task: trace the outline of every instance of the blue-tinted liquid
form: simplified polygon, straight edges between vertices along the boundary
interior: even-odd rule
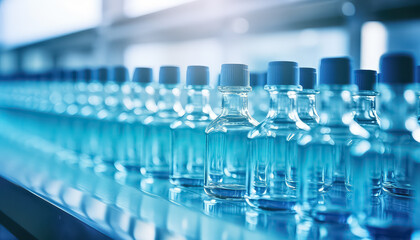
[[[220,198],[229,199],[241,199],[244,197],[246,190],[246,170],[248,157],[247,136],[249,128],[230,129],[226,132],[212,132],[207,135],[207,151],[206,172],[205,185],[204,189],[207,194]]]
[[[204,182],[204,165],[206,150],[206,141],[205,126],[197,128],[185,128],[187,127],[173,129],[172,135],[173,143],[173,151],[171,169],[171,175],[170,179],[173,184],[188,186],[203,186]]]
[[[118,121],[118,126],[120,134],[116,140],[116,150],[117,160],[114,166],[120,171],[134,173],[140,173],[140,160],[138,152],[138,148],[136,147],[136,143],[138,140],[138,131],[137,133],[138,128],[137,126],[139,123],[131,121]]]
[[[302,213],[311,217],[319,221],[328,222],[334,222],[341,223],[345,222],[350,215],[350,211],[347,202],[347,196],[344,184],[336,181],[333,183],[333,170],[337,160],[336,154],[342,153],[341,148],[334,145],[323,142],[318,142],[310,142],[304,145],[299,145],[298,150],[298,158],[302,167],[301,172],[299,192],[300,198],[300,209]]]
[[[99,149],[99,133],[100,129],[99,128],[100,124],[99,120],[92,117],[86,117],[88,118],[84,118],[83,131],[82,129],[83,135],[82,140],[83,144],[81,144],[81,152],[85,155],[88,157],[84,159],[83,158],[81,163],[83,167],[92,167],[96,158],[97,158]]]
[[[287,141],[287,136],[279,136],[277,137],[262,137],[249,140],[250,146],[250,151],[251,163],[248,181],[249,181],[248,185],[250,188],[248,191],[247,202],[252,206],[258,208],[270,210],[277,210],[292,211],[294,206],[296,203],[296,191],[286,185],[286,163],[288,160],[290,150],[294,150],[292,145],[297,143],[295,141],[291,142]]]
[[[142,125],[142,135],[141,137],[144,141],[142,153],[144,158],[142,160],[144,165],[141,168],[141,172],[144,176],[148,177],[159,178],[169,178],[169,172],[171,153],[171,143],[170,141],[171,131],[170,127],[168,123],[156,123],[158,122],[146,125]]]
[[[410,132],[406,131],[395,131],[386,133],[387,137],[385,144],[384,165],[383,190],[394,195],[406,197],[412,197],[414,194],[411,181],[415,173],[413,170],[415,162],[413,158],[417,157],[411,153],[416,149],[418,149],[419,143],[413,140]]]
[[[113,172],[116,170],[114,165],[116,161],[117,157],[115,141],[118,137],[120,135],[120,131],[119,126],[117,121],[112,119],[102,119],[99,124],[99,154],[100,156],[97,163],[95,167],[95,171],[102,172]]]
[[[373,196],[379,196],[381,193],[382,183],[381,185],[382,171],[382,167],[381,160],[382,162],[381,154],[373,149],[369,150],[364,153],[357,153],[353,154],[347,167],[346,180],[346,188],[349,192],[353,192],[355,188],[364,189],[369,188],[368,192]],[[359,186],[354,186],[355,180],[357,180]],[[359,178],[359,179],[352,179],[354,178]]]

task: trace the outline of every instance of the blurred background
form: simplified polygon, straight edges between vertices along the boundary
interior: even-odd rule
[[[379,56],[387,51],[411,51],[420,60],[420,0],[363,0],[357,1],[325,0],[126,0],[0,0],[0,75],[19,72],[38,72],[55,68],[77,68],[90,66],[125,64],[131,70],[137,66],[148,66],[156,69],[162,65],[179,65],[184,75],[187,65],[198,64],[210,66],[213,82],[215,82],[221,63],[248,63],[251,71],[264,71],[269,61],[276,60],[291,60],[299,62],[300,66],[317,67],[320,57],[349,55],[353,58],[355,68],[378,69]]]

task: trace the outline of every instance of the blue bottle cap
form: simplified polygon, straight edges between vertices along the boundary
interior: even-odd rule
[[[262,87],[266,85],[267,83],[267,73],[265,72],[261,73],[251,72],[250,75],[250,86],[252,87],[256,86],[260,86]]]
[[[65,79],[68,81],[76,82],[77,80],[77,70],[67,70],[65,73]]]
[[[299,85],[301,85],[303,89],[315,89],[317,78],[316,73],[316,69],[314,68],[310,68],[302,67],[304,68],[299,68]]]
[[[419,83],[420,85],[420,65],[416,67],[416,81],[415,79],[416,83]]]
[[[66,73],[65,75],[66,71],[62,69],[55,69],[54,71],[53,69],[53,74],[52,78],[56,81],[63,81],[65,79]]]
[[[209,68],[206,66],[188,66],[187,69],[187,74],[186,85],[208,85],[209,83]]]
[[[51,81],[53,78],[53,72],[51,71],[47,71],[42,74],[42,79],[45,81]],[[24,72],[23,74],[23,78],[26,78],[26,74]]]
[[[375,90],[375,85],[377,82],[377,75],[376,71],[372,70],[355,70],[354,73],[354,84],[356,84],[357,85],[359,90],[362,91],[371,91]]]
[[[85,69],[79,70],[78,73],[78,81],[91,82],[92,78],[92,69],[86,68]]]
[[[105,83],[107,81],[108,77],[108,71],[106,67],[99,67],[93,71],[93,75],[92,77],[94,81],[98,81],[102,83]]]
[[[221,71],[220,86],[239,86],[249,87],[250,85],[249,77],[248,66],[244,64],[222,64]]]
[[[351,84],[351,62],[350,58],[346,57],[340,57],[338,58],[325,58],[321,59],[320,70],[319,84],[334,85],[347,85]]]
[[[268,71],[267,85],[298,85],[298,65],[296,62],[284,61],[272,61],[274,62],[269,62]]]
[[[153,72],[152,68],[142,67],[136,67],[133,76],[133,82],[144,83],[149,83],[153,82]]]
[[[113,81],[119,84],[123,83],[129,80],[129,74],[127,68],[126,68],[122,66],[117,66],[113,67],[110,67],[108,70],[108,81]]]
[[[180,71],[179,67],[175,66],[161,66],[159,72],[159,83],[162,84],[179,84],[180,82]]]
[[[381,83],[390,84],[410,84],[414,82],[414,69],[415,67],[414,58],[411,54],[405,53],[389,53],[381,56],[380,65],[381,80],[380,78]]]

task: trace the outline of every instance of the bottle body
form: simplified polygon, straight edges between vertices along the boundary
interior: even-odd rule
[[[158,111],[145,119],[140,126],[141,128],[140,133],[143,140],[143,144],[141,147],[141,172],[145,177],[160,178],[169,178],[171,151],[171,130],[170,125],[175,121],[183,114],[183,110],[180,101],[179,102],[180,90],[174,85],[162,85],[159,90]]]
[[[115,164],[121,156],[121,149],[124,143],[121,139],[127,134],[124,130],[124,122],[127,121],[127,109],[124,102],[128,95],[128,86],[124,83],[116,83],[111,81],[104,85],[104,108],[98,112],[99,128],[98,127],[99,151],[100,157],[95,168],[99,172],[115,172]]]
[[[383,139],[385,147],[384,159],[383,160],[384,165],[383,182],[383,190],[396,195],[409,197],[413,197],[413,190],[411,185],[411,181],[414,177],[413,167],[414,161],[412,153],[420,147],[419,142],[414,139],[412,133],[418,125],[416,111],[415,101],[409,97],[414,94],[414,90],[405,85],[392,85],[380,84],[381,98],[381,111],[383,122],[381,127],[383,131]]]
[[[144,143],[144,139],[142,139],[142,122],[156,111],[156,105],[154,99],[154,88],[147,83],[130,83],[131,94],[129,94],[129,99],[124,100],[127,111],[118,118],[118,128],[120,129],[118,137],[117,159],[114,166],[120,171],[130,173],[140,173],[141,163],[141,147]]]
[[[383,143],[380,137],[380,128],[379,124],[380,120],[376,112],[376,99],[377,93],[373,91],[358,91],[353,97],[354,121],[360,126],[368,132],[368,140],[369,144],[364,140],[359,139],[352,142],[350,157],[351,158],[346,167],[346,186],[347,190],[352,192],[355,186],[355,182],[364,181],[361,183],[357,183],[356,185],[368,186],[371,191],[370,195],[377,196],[381,194],[382,171],[383,167],[382,160],[382,156],[384,148]],[[363,176],[360,175],[361,172],[365,172]]]
[[[87,87],[88,95],[88,104],[82,108],[81,113],[83,120],[84,118],[83,139],[84,143],[82,144],[81,149],[82,153],[87,156],[87,161],[82,161],[82,164],[86,166],[92,166],[98,158],[98,154],[100,147],[100,139],[99,137],[101,124],[97,114],[104,108],[104,88],[103,84],[98,81],[94,81],[89,83]]]
[[[350,106],[351,102],[351,90],[353,89],[351,85],[322,85],[320,96],[321,102],[320,117],[321,115],[320,124],[301,136],[298,141],[298,161],[300,165],[298,189],[299,199],[299,210],[301,214],[307,215],[319,221],[340,222],[345,222],[350,215],[352,206],[348,204],[347,192],[344,185],[345,171],[346,164],[350,161],[349,156],[350,145],[354,137],[350,131],[350,125],[352,122],[352,115]]]
[[[246,172],[248,156],[247,135],[250,130],[259,123],[249,115],[248,108],[248,97],[249,87],[228,87],[218,87],[223,94],[222,109],[222,113],[206,128],[206,155],[205,168],[204,189],[207,194],[215,197],[227,199],[243,199],[246,189]]]
[[[249,132],[248,137],[249,138],[250,164],[247,179],[247,191],[246,200],[251,206],[264,209],[273,210],[293,211],[296,201],[296,193],[295,189],[297,180],[297,170],[298,166],[296,161],[297,147],[297,140],[304,128],[310,129],[299,119],[296,110],[297,91],[300,90],[297,86],[267,86],[271,96],[270,110],[266,119],[258,126]]]
[[[186,112],[184,115],[171,125],[172,133],[171,137],[172,149],[170,175],[170,179],[173,184],[187,186],[203,186],[204,182],[204,164],[206,156],[206,137],[205,130],[206,128],[214,118],[214,115],[209,104],[209,95],[210,93],[207,87],[203,86],[188,86],[188,103],[185,108]]]

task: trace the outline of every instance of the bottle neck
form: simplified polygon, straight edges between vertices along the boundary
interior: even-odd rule
[[[206,87],[194,86],[189,86],[188,89],[187,94],[188,98],[187,99],[187,103],[185,107],[185,110],[187,114],[196,113],[204,113],[208,114],[209,112],[209,106],[210,108],[209,101],[210,91]]]
[[[377,96],[376,92],[372,91],[362,91],[364,92],[359,92],[353,96],[354,104],[353,108],[354,112],[354,120],[360,124],[378,125],[378,119],[376,111],[376,96]]]
[[[298,93],[297,107],[297,111],[300,119],[305,122],[305,120],[308,121],[312,121],[319,122],[319,117],[316,108],[316,96],[317,92],[313,90],[303,90],[302,92]]]
[[[320,124],[330,126],[349,125],[353,121],[352,104],[352,96],[351,92],[355,90],[352,85],[342,85],[344,86],[336,85],[325,85],[320,88]]]
[[[267,89],[269,90],[270,98],[270,106],[268,114],[268,118],[286,119],[290,119],[296,122],[297,112],[297,92],[298,88],[294,87],[283,88],[283,89],[276,86],[268,86]]]
[[[150,83],[133,83],[132,89],[132,95],[134,109],[134,113],[138,115],[140,115],[144,113],[154,112],[158,109],[157,108],[154,96],[155,92],[155,90],[151,85]]]
[[[380,99],[379,103],[381,103],[379,107],[381,115],[381,128],[386,131],[413,131],[419,127],[418,117],[417,112],[417,102],[415,90],[412,85],[402,84],[379,84],[378,87],[380,93],[381,91]]]
[[[159,88],[158,95],[158,111],[161,112],[182,112],[182,106],[180,100],[180,96],[181,92],[179,88],[178,89],[176,85],[163,85]]]
[[[221,90],[222,96],[222,111],[221,115],[238,115],[247,116],[249,115],[248,108],[248,92],[252,90],[251,89],[250,87],[219,87],[220,92]]]

